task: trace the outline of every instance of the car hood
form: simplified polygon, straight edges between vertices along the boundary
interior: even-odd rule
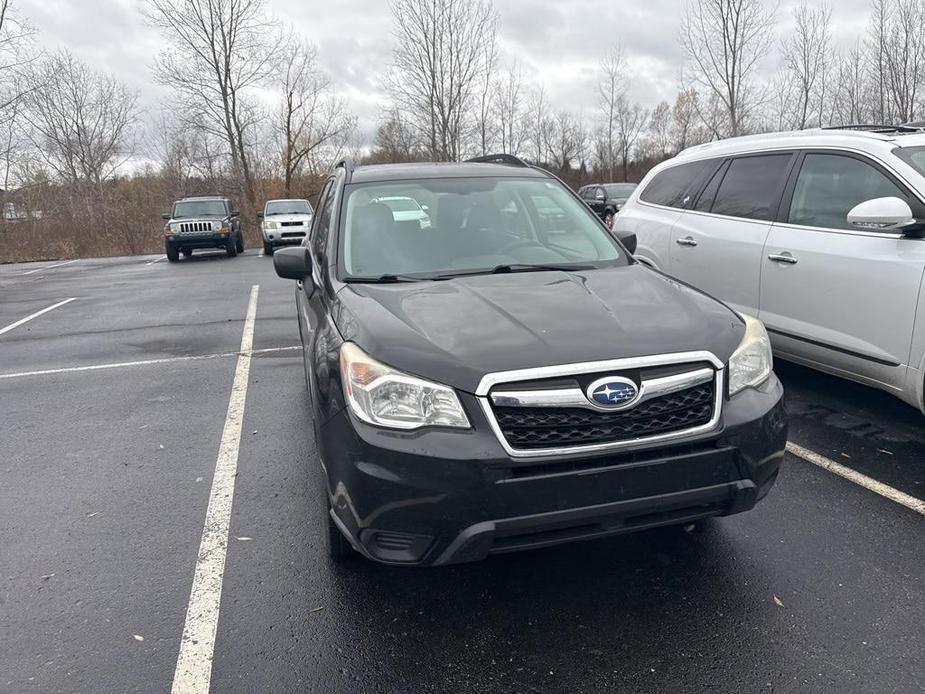
[[[500,371],[638,356],[702,350],[710,351],[725,363],[744,336],[744,323],[733,311],[716,300],[653,270],[637,265],[583,272],[549,271],[461,277],[446,281],[405,284],[350,284],[339,292],[332,313],[344,340],[353,341],[373,357],[396,368],[473,393],[484,374]]]
[[[275,214],[264,217],[265,221],[282,222],[310,222],[313,216],[312,214],[281,214],[277,215]]]

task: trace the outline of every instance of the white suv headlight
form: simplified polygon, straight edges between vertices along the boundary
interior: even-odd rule
[[[746,315],[740,314],[746,325],[746,331],[739,345],[729,360],[729,395],[734,395],[745,388],[759,385],[770,376],[772,368],[772,354],[770,342],[766,331],[761,321]]]
[[[470,424],[454,390],[446,386],[424,380],[391,368],[374,360],[353,343],[347,342],[341,347],[340,358],[341,375],[348,404],[355,415],[363,421],[379,426],[406,430],[430,426],[469,428]]]

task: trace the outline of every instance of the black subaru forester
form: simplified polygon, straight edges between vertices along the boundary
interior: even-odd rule
[[[482,559],[489,555],[623,533],[748,510],[767,494],[775,481],[787,438],[781,385],[773,373],[769,341],[761,323],[680,282],[633,261],[633,239],[615,240],[591,210],[555,176],[502,154],[461,164],[337,165],[324,186],[306,245],[279,251],[273,259],[279,276],[297,280],[297,309],[316,441],[327,489],[329,551],[334,557],[356,552],[389,564],[438,565]],[[427,213],[428,219],[402,219],[382,200],[410,197]]]

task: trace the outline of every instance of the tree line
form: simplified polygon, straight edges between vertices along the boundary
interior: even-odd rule
[[[394,53],[380,80],[386,98],[372,142],[364,141],[351,106],[322,68],[317,47],[271,16],[264,0],[144,0],[145,22],[159,33],[164,49],[151,67],[151,77],[169,95],[161,111],[141,111],[138,94],[109,73],[90,67],[65,49],[40,51],[35,30],[11,0],[0,2],[0,259],[155,251],[161,242],[151,221],[177,196],[216,191],[234,195],[249,222],[252,243],[256,242],[254,213],[267,196],[311,196],[325,170],[346,154],[367,162],[454,160],[501,150],[551,169],[574,185],[596,180],[639,180],[652,165],[694,144],[749,133],[851,123],[904,123],[922,117],[925,106],[925,0],[871,0],[867,31],[845,50],[834,46],[831,5],[803,1],[784,19],[769,0],[687,0],[676,37],[685,57],[675,98],[648,106],[633,98],[647,83],[620,43],[602,48],[591,107],[571,108],[553,104],[543,80],[501,45],[502,24],[493,0],[390,0]]]

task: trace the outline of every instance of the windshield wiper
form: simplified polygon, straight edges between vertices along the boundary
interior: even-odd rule
[[[377,276],[349,276],[342,279],[346,283],[356,283],[385,284],[394,283],[417,282],[434,279],[430,277],[409,275],[397,274],[385,274]]]
[[[467,271],[463,271],[456,273],[447,273],[436,276],[436,279],[449,279],[455,277],[488,274],[503,274],[524,272],[545,271],[560,271],[569,272],[596,269],[597,266],[588,264],[502,264],[489,268]]]

